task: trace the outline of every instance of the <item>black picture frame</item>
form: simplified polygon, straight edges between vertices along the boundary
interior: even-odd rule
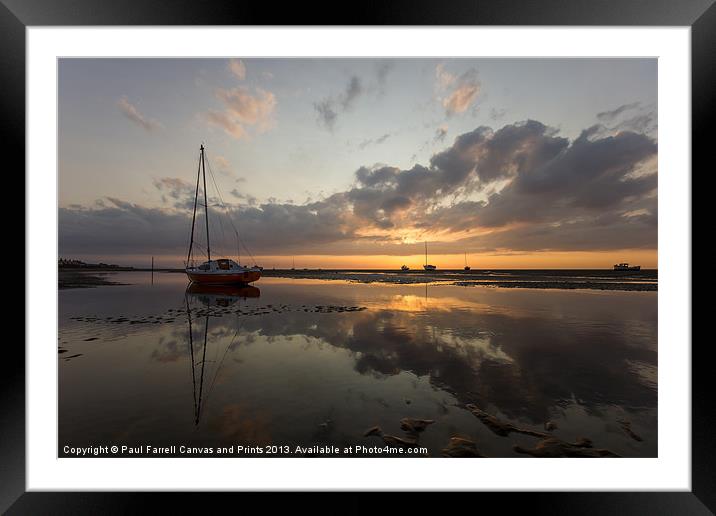
[[[273,4],[240,1],[158,0],[150,3],[137,0],[0,0],[0,110],[5,131],[6,170],[25,170],[25,30],[28,26],[145,25],[444,25],[661,26],[691,26],[692,43],[692,168],[704,168],[711,147],[709,125],[716,101],[716,10],[713,0],[452,0],[444,3],[419,0],[368,2],[358,7],[318,2]],[[205,498],[191,493],[25,493],[25,351],[13,339],[6,342],[0,385],[3,406],[0,412],[0,510],[9,514],[43,514],[124,513],[145,512],[150,502],[159,502],[166,513],[174,502],[186,513],[196,507],[206,511]],[[713,426],[714,412],[710,396],[710,363],[706,357],[708,343],[704,346],[692,346],[692,490],[688,492],[668,492],[477,494],[484,500],[496,500],[503,512],[527,501],[531,512],[568,513],[710,514],[716,511]],[[239,495],[247,508],[255,495],[226,493],[217,498],[224,504]],[[363,513],[373,505],[369,496],[345,505]],[[422,504],[421,496],[413,496],[413,503]],[[477,510],[481,507],[473,500],[468,502]],[[669,345],[692,345],[688,342]]]

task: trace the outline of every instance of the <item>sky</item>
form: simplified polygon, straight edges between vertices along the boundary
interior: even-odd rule
[[[425,241],[429,245],[430,262],[441,268],[463,267],[466,257],[472,268],[608,268],[622,260],[648,267],[657,267],[657,59],[402,59],[236,59],[60,59],[58,86],[59,118],[59,256],[142,267],[154,257],[159,266],[178,267],[186,260],[201,144],[205,145],[212,257],[223,255],[269,267],[376,268],[423,265]],[[197,230],[199,250],[206,237]],[[237,249],[235,234],[239,234],[243,246]],[[204,224],[200,206],[197,228]]]

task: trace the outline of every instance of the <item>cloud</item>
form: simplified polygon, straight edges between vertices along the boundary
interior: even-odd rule
[[[145,117],[129,100],[127,96],[122,96],[117,102],[118,107],[124,116],[147,131],[152,131],[163,127],[161,123],[156,120]]]
[[[273,93],[258,88],[253,96],[246,88],[236,88],[228,90],[219,89],[216,96],[223,101],[229,112],[240,122],[246,125],[256,125],[260,128],[267,128],[270,124],[270,118],[276,105],[276,99]]]
[[[246,67],[242,60],[238,59],[230,59],[227,66],[230,72],[240,80],[245,80],[246,76]]]
[[[328,98],[315,103],[314,104],[314,108],[317,114],[317,120],[319,124],[330,131],[333,131],[338,115],[333,99]]]
[[[356,101],[363,93],[364,89],[361,80],[358,76],[353,75],[350,78],[344,90],[336,98],[330,96],[314,103],[314,109],[317,114],[317,120],[320,125],[330,131],[334,130],[339,113],[349,111],[353,108]]]
[[[481,84],[477,76],[477,71],[473,68],[469,69],[458,76],[447,71],[442,63],[436,65],[436,84],[438,91],[442,94],[441,103],[448,117],[465,112],[469,108],[474,105],[481,91]]]
[[[420,251],[414,242],[430,235],[435,253],[455,252],[465,248],[487,251],[598,250],[633,248],[656,249],[658,208],[657,201],[657,141],[647,134],[627,130],[606,134],[597,126],[585,128],[578,137],[570,140],[539,121],[528,120],[494,129],[483,125],[456,137],[450,146],[432,156],[427,164],[417,164],[407,169],[386,165],[363,166],[355,172],[353,186],[326,198],[298,205],[274,200],[262,203],[242,192],[232,192],[240,202],[229,206],[233,217],[255,254],[303,252],[317,254],[411,254]],[[88,208],[68,207],[60,209],[60,250],[63,255],[116,252],[170,252],[185,241],[193,201],[191,184],[175,178],[154,180],[170,206],[149,208],[112,198]]]
[[[418,155],[430,147],[433,146],[444,143],[447,136],[448,131],[448,127],[445,123],[436,129],[432,137],[422,143],[414,154],[410,157],[409,162],[411,164],[416,162],[418,158]]]
[[[625,104],[620,106],[613,110],[601,112],[597,114],[597,118],[601,121],[612,121],[623,113],[627,111],[632,110],[640,106],[640,102],[632,102],[634,103]]]
[[[177,201],[171,208],[152,208],[107,197],[105,206],[92,208],[59,208],[59,219],[61,250],[69,255],[90,253],[125,254],[148,252],[160,252],[182,254],[188,241],[193,203]],[[283,249],[314,248],[323,244],[339,242],[354,237],[353,226],[344,225],[346,212],[344,205],[336,200],[321,201],[298,206],[286,203],[265,203],[251,207],[251,196],[246,196],[249,205],[232,205],[230,212],[243,238],[254,252],[279,252]],[[226,220],[223,210],[217,209],[215,200],[210,200],[210,220],[217,239],[220,232],[217,221]]]
[[[383,143],[389,139],[392,135],[390,133],[386,133],[379,137],[374,139],[365,139],[358,144],[359,149],[363,150],[367,147],[374,145],[379,145]]]
[[[234,176],[231,164],[228,159],[224,156],[220,155],[215,155],[211,157],[207,156],[207,164],[209,167],[213,167],[213,170],[224,176],[230,177],[236,181],[240,182],[244,180],[243,178]]]
[[[166,177],[161,178],[157,178],[153,180],[153,186],[160,192],[162,203],[166,204],[170,203],[171,208],[182,210],[189,210],[193,209],[195,194],[195,185],[180,178]],[[110,203],[116,205],[127,206],[121,203],[118,199],[112,198]],[[105,207],[104,203],[100,206]]]
[[[433,144],[440,143],[444,142],[448,132],[448,128],[446,125],[442,125],[436,129],[435,133],[433,137],[432,142]]]
[[[222,128],[227,134],[237,139],[241,139],[248,136],[248,134],[244,126],[235,119],[229,114],[225,112],[210,110],[204,114],[205,120],[211,125]]]
[[[394,63],[391,61],[384,60],[376,65],[376,88],[378,95],[384,95],[386,90],[387,78],[389,74],[394,68]]]
[[[658,125],[657,122],[657,114],[653,106],[644,106],[640,101],[627,104],[623,104],[611,111],[605,111],[597,114],[600,124],[594,126],[593,130],[595,134],[606,135],[615,134],[624,131],[628,131],[647,134],[655,137]]]
[[[645,113],[641,113],[618,123],[613,127],[613,130],[620,131],[632,131],[650,134],[657,130],[657,117],[655,112],[651,111]]]
[[[349,81],[348,85],[346,89],[339,99],[340,104],[344,111],[348,110],[352,108],[355,101],[362,93],[363,89],[360,79],[356,76],[352,76]]]
[[[480,83],[475,80],[470,79],[463,82],[446,97],[443,100],[443,106],[445,109],[448,116],[464,112],[474,103],[480,91]]]
[[[230,191],[231,195],[240,200],[244,202],[242,203],[249,206],[256,206],[259,204],[257,199],[253,196],[239,191],[239,190],[235,188]]]
[[[493,121],[497,121],[501,119],[506,115],[507,111],[504,109],[498,109],[494,107],[490,109],[490,119]]]
[[[273,126],[273,115],[277,102],[275,95],[271,92],[259,88],[252,94],[248,88],[241,87],[230,89],[220,89],[216,90],[216,96],[224,105],[224,111],[210,110],[203,115],[208,124],[222,128],[226,133],[234,138],[239,139],[247,137],[249,133],[248,128],[252,128],[258,132],[265,132]]]
[[[438,63],[440,64],[436,65],[435,74],[438,87],[443,90],[449,87],[457,80],[457,76],[447,71],[443,63]]]
[[[385,94],[388,75],[394,67],[394,62],[387,60],[383,60],[375,64],[375,74],[366,81],[357,75],[351,75],[346,85],[340,93],[329,95],[313,103],[318,125],[331,132],[335,129],[339,116],[354,109],[359,98],[366,95],[371,95],[379,97]]]

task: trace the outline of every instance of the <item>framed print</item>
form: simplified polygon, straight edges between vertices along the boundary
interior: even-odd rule
[[[155,6],[4,1],[2,8],[3,112],[13,170],[26,170],[26,350],[10,349],[2,433],[2,508],[10,513],[94,512],[102,505],[133,512],[151,496],[110,491],[204,491],[530,491],[537,508],[565,513],[576,504],[612,511],[708,513],[713,510],[711,414],[701,349],[691,342],[691,172],[706,156],[705,128],[712,106],[715,10],[711,2],[598,4],[456,2],[446,8],[424,3],[380,6],[349,21],[305,11],[247,12],[228,2]]]

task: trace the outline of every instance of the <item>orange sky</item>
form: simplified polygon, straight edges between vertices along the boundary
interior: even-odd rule
[[[657,251],[638,249],[597,252],[548,252],[515,254],[476,254],[468,255],[468,265],[475,269],[509,269],[513,268],[552,269],[568,268],[607,269],[620,262],[626,262],[646,268],[657,268]],[[295,256],[295,268],[307,268],[340,269],[348,268],[365,269],[397,269],[404,263],[412,269],[420,269],[424,262],[424,255],[398,256],[385,255],[363,256],[299,255]],[[146,256],[98,257],[79,257],[88,262],[102,261],[109,263],[139,267],[149,267],[150,264]],[[449,255],[430,255],[429,261],[440,269],[461,269],[464,265],[464,254],[451,254]],[[256,256],[257,263],[267,269],[274,268],[283,269],[292,267],[292,256]],[[155,256],[155,268],[175,267],[182,267],[185,257],[169,256]]]
[[[476,269],[543,268],[610,268],[616,263],[624,261],[647,268],[657,268],[657,252],[653,250],[623,250],[625,251],[593,252],[553,252],[518,254],[480,254],[468,255],[468,265]],[[398,268],[404,263],[412,269],[420,269],[424,263],[424,254],[401,257],[380,255],[370,256],[296,256],[296,268],[390,268]],[[459,269],[463,267],[465,259],[464,254],[453,254],[449,255],[430,255],[429,262],[442,269]],[[260,258],[265,268],[291,268],[291,257],[269,257]]]

